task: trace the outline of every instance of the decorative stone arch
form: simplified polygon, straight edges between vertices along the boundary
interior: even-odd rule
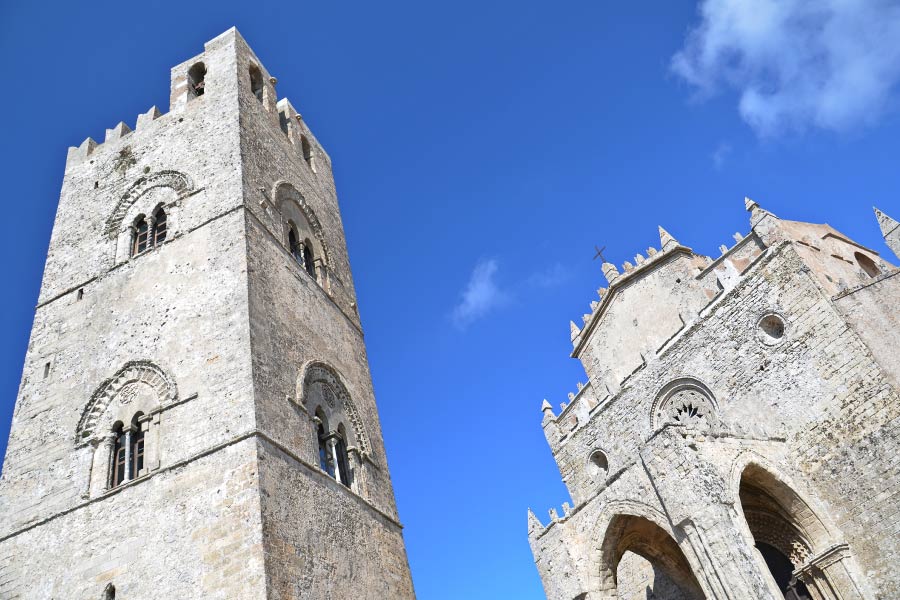
[[[326,363],[319,361],[308,361],[302,366],[297,382],[296,395],[309,414],[314,414],[317,408],[321,408],[327,416],[329,427],[336,432],[340,424],[344,423],[348,438],[347,443],[356,447],[363,455],[372,456],[372,448],[366,429],[357,409],[342,379],[336,370]]]
[[[618,600],[617,581],[617,568],[624,554],[630,551],[645,558],[663,570],[691,598],[703,599],[703,592],[693,573],[693,567],[681,550],[667,518],[660,509],[635,500],[617,500],[605,504],[595,526],[590,532],[592,543],[589,560],[590,570],[591,598]]]
[[[107,220],[105,230],[106,235],[113,239],[119,234],[124,219],[131,206],[137,202],[143,195],[154,189],[162,187],[169,188],[175,191],[179,200],[195,192],[193,183],[189,175],[173,170],[164,170],[142,176],[134,182],[118,201],[112,213]]]
[[[698,379],[691,377],[680,377],[668,383],[660,389],[655,398],[651,408],[651,431],[656,431],[667,423],[694,428],[706,428],[717,420],[718,404],[713,393],[708,386]]]
[[[283,243],[287,244],[287,226],[292,221],[297,227],[301,239],[308,238],[314,242],[314,248],[316,259],[322,261],[321,266],[327,270],[331,264],[331,254],[325,235],[323,226],[303,195],[290,183],[284,180],[278,180],[273,187],[272,197],[276,210],[282,215]]]
[[[753,451],[744,451],[733,462],[730,475],[730,491],[734,502],[743,518],[740,527],[749,545],[764,544],[778,551],[793,566],[793,577],[807,587],[814,597],[824,600],[849,600],[869,598],[868,586],[862,577],[851,551],[834,524],[828,519],[826,511],[807,494],[798,492],[801,488],[770,462]],[[768,572],[769,568],[763,556],[759,554],[760,567]]]
[[[174,382],[160,367],[149,361],[140,360],[126,363],[115,375],[102,383],[89,400],[76,427],[75,439],[76,445],[83,446],[98,442],[107,432],[97,426],[115,399],[119,405],[128,405],[130,412],[150,413],[156,406],[177,400],[177,388]]]

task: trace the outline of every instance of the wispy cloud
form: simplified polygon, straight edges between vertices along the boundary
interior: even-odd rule
[[[545,269],[535,272],[529,276],[526,283],[531,287],[547,288],[554,287],[562,284],[569,280],[571,274],[570,270],[560,263],[554,263]]]
[[[731,145],[726,142],[721,142],[712,153],[711,157],[716,170],[721,170],[732,150]]]
[[[672,58],[672,71],[694,86],[702,99],[725,88],[735,89],[740,95],[739,111],[743,119],[762,137],[805,130],[811,127],[840,131],[871,124],[885,111],[896,92],[900,72],[900,3],[893,0],[700,0],[700,23],[688,33],[684,48]]]
[[[500,288],[495,279],[498,268],[498,261],[492,258],[479,260],[473,270],[459,302],[452,311],[451,317],[455,325],[461,329],[465,329],[473,322],[485,316],[491,311],[504,305],[509,301],[509,294]]]

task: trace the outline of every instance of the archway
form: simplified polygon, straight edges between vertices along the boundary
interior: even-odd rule
[[[661,527],[647,518],[633,515],[619,514],[612,518],[606,530],[602,548],[601,583],[604,598],[627,600],[662,598],[673,600],[703,600],[705,596],[695,578],[688,562],[675,540]]]
[[[738,493],[740,506],[757,552],[760,565],[771,578],[771,584],[779,590],[787,600],[832,600],[864,597],[857,583],[856,569],[846,544],[836,544],[831,531],[806,501],[787,484],[762,467],[751,463],[742,471]]]

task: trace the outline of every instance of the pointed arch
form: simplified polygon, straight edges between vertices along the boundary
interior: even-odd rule
[[[140,360],[126,363],[115,375],[102,383],[94,393],[85,408],[76,428],[75,438],[76,444],[85,445],[93,441],[101,432],[97,431],[97,426],[101,418],[113,400],[118,398],[122,403],[127,403],[139,396],[140,391],[147,390],[160,405],[177,400],[177,389],[174,382],[163,369],[150,361]]]
[[[605,504],[596,525],[591,533],[593,546],[591,553],[592,580],[600,598],[617,598],[617,571],[619,563],[626,552],[632,552],[651,562],[655,568],[659,568],[690,598],[704,598],[703,592],[695,576],[691,565],[679,546],[667,518],[659,509],[635,500],[618,500]]]
[[[178,200],[195,193],[194,184],[189,176],[181,172],[173,170],[163,170],[140,177],[132,184],[119,200],[106,222],[105,233],[113,239],[120,231],[122,222],[130,207],[149,191],[156,188],[164,187],[171,188],[177,194]]]
[[[289,202],[295,204],[301,214],[307,222],[318,247],[316,250],[327,266],[331,265],[331,254],[326,239],[323,226],[303,195],[290,183],[284,180],[279,180],[274,184],[272,195],[277,210],[285,217],[290,218],[283,206]]]
[[[342,421],[341,416],[346,417],[346,426],[351,430],[348,434],[349,441],[354,441],[361,452],[370,456],[372,455],[372,447],[362,419],[342,379],[336,370],[326,363],[319,361],[309,361],[301,368],[297,383],[297,396],[301,405],[309,411],[314,411],[319,408],[323,409],[329,417],[328,421],[329,426],[336,429]],[[313,405],[311,398],[311,392],[316,385],[320,386],[324,405]]]

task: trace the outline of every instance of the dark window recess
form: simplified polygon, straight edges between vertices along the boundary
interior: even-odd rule
[[[289,232],[289,251],[298,264],[303,264],[303,251],[296,232],[292,226]]]
[[[306,239],[303,250],[303,259],[302,263],[309,275],[315,280],[317,277],[315,267],[315,258],[311,243]]]
[[[311,146],[305,135],[301,135],[301,145],[303,157],[305,161],[309,164],[311,164],[312,158],[312,153]]]
[[[251,66],[249,70],[251,86],[251,90],[254,95],[259,101],[263,101],[263,80],[261,72],[257,66]]]
[[[167,217],[165,211],[161,208],[157,211],[154,229],[154,246],[159,244],[166,240],[167,233]]]
[[[145,251],[148,247],[149,229],[148,225],[145,219],[142,216],[135,225],[135,235],[132,254],[135,255],[139,254]]]
[[[48,362],[44,364],[43,377],[45,379],[49,376],[51,367],[51,362]]]
[[[205,91],[205,77],[207,70],[204,63],[200,62],[193,65],[188,72],[188,76],[189,86],[192,93],[193,97],[198,97],[203,95]]]
[[[79,289],[77,293],[77,301],[81,301],[83,299],[84,295],[84,289],[82,288],[83,289]]]
[[[113,457],[113,471],[111,483],[111,487],[116,487],[125,481],[126,473],[126,434],[121,424],[119,424],[114,431],[115,437]]]
[[[335,447],[340,474],[340,482],[348,488],[351,486],[351,481],[348,457],[347,455],[346,444],[342,438],[338,437],[335,444]]]
[[[320,468],[333,478],[335,473],[333,461],[331,460],[327,446],[327,441],[324,427],[320,424],[318,428],[318,436],[319,452]]]
[[[144,432],[139,429],[132,434],[132,472],[134,478],[139,475],[144,466]]]

